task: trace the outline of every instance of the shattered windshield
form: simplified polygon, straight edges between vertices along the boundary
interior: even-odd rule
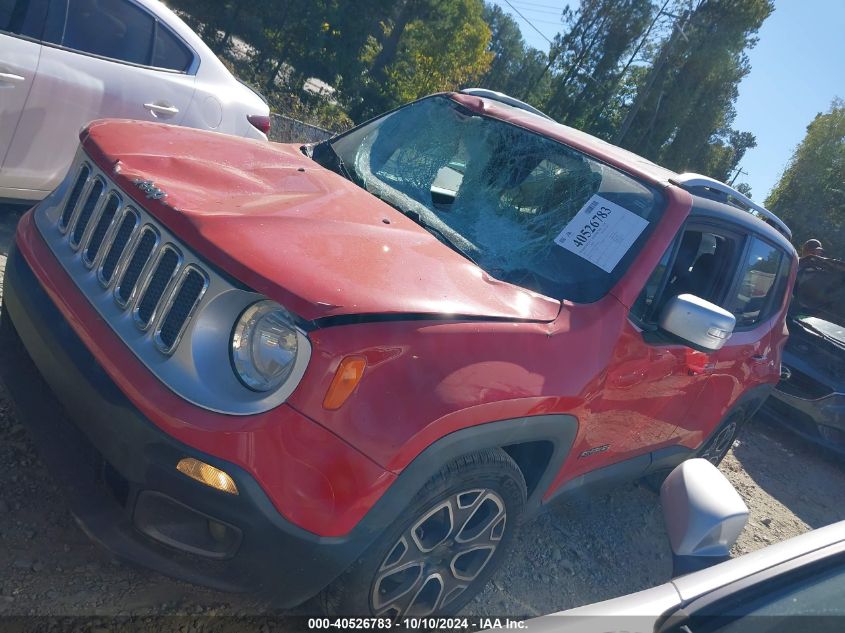
[[[408,215],[496,278],[559,299],[591,303],[606,294],[633,259],[665,206],[659,193],[624,174],[559,143],[509,123],[472,113],[447,97],[435,96],[410,104],[331,141],[338,163],[358,185]]]

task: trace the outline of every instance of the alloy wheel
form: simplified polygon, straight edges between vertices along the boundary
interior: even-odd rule
[[[373,582],[371,594],[371,609],[376,615],[395,619],[406,616],[426,616],[446,608],[479,577],[495,553],[504,535],[507,522],[506,506],[501,496],[491,489],[473,489],[460,492],[440,501],[411,524],[389,551],[380,566]]]
[[[737,430],[737,425],[736,421],[732,420],[716,433],[716,435],[701,454],[700,457],[717,466],[730,448]]]

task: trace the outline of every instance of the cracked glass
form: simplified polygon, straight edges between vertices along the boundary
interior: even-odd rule
[[[445,96],[435,96],[417,101],[361,126],[329,142],[347,174],[357,184],[410,217],[494,277],[562,301],[591,302],[603,297],[631,264],[663,210],[664,202],[660,192],[574,149],[539,134],[495,118],[478,115]],[[554,241],[595,195],[647,221],[647,227],[624,251],[610,273]],[[597,233],[595,240],[612,239]]]

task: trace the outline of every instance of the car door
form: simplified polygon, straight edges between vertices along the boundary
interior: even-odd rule
[[[669,297],[693,291],[706,300],[721,299],[727,294],[731,282],[718,275],[718,268],[734,269],[742,244],[741,238],[726,228],[691,220],[683,227],[658,264],[628,314],[628,319],[610,360],[600,394],[590,403],[589,422],[589,444],[575,446],[580,457],[567,467],[567,476],[576,477],[594,468],[592,456],[599,454],[604,463],[618,463],[618,470],[625,470],[625,478],[635,478],[649,468],[660,469],[664,457],[671,466],[677,454],[677,428],[697,406],[715,365],[715,355],[693,349],[682,341],[660,330],[658,326],[661,311]]]
[[[688,221],[671,247],[666,252],[629,313],[629,322],[637,333],[626,348],[627,358],[609,371],[607,397],[625,392],[631,410],[644,418],[642,433],[650,434],[645,440],[652,445],[669,440],[699,400],[715,366],[715,355],[695,349],[661,331],[658,325],[662,308],[671,297],[688,293],[717,304],[727,294],[730,282],[723,272],[731,269],[741,247],[741,238],[727,227],[693,220]]]
[[[791,263],[791,258],[782,248],[754,234],[745,237],[740,263],[735,272],[731,289],[723,300],[714,302],[735,315],[737,320],[734,332],[722,348],[715,355],[712,374],[696,408],[679,424],[679,436],[693,445],[697,445],[712,433],[716,426],[741,399],[751,406],[761,403],[767,393],[766,389],[778,381],[780,369],[776,337],[780,337],[782,331],[783,307]]]
[[[23,111],[36,74],[42,47],[39,40],[43,29],[49,0],[0,0],[0,188],[7,190],[14,186],[2,168]],[[11,197],[11,192],[5,191],[5,195]]]
[[[130,0],[52,0],[38,72],[3,166],[19,187],[49,191],[59,183],[74,155],[80,129],[90,121],[100,118],[126,118],[179,124],[194,94],[196,55],[140,4]],[[63,16],[63,20],[53,20],[51,16]]]

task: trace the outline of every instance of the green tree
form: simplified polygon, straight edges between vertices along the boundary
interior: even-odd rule
[[[583,0],[575,12],[566,7],[561,16],[568,29],[556,37],[550,55],[554,76],[551,80],[552,90],[545,104],[545,111],[562,122],[598,134],[607,133],[609,124],[605,106],[619,89],[624,64],[638,45],[651,22],[656,9],[650,0]]]
[[[806,136],[795,151],[779,181],[766,200],[766,207],[779,215],[792,229],[795,244],[800,244],[811,238],[817,238],[821,240],[829,256],[845,259],[845,101],[836,98],[827,112],[818,114],[807,128]]]
[[[488,49],[492,56],[490,67],[479,81],[479,85],[494,90],[500,91],[541,107],[545,104],[550,88],[550,77],[547,73],[548,57],[544,52],[526,45],[517,22],[497,5],[485,3],[483,16],[491,31],[491,37]]]
[[[649,158],[680,171],[701,171],[723,179],[734,168],[745,151],[755,143],[752,135],[735,131],[731,127],[735,116],[734,103],[737,97],[737,86],[751,68],[745,51],[756,44],[756,32],[773,10],[772,0],[700,0],[690,11],[686,2],[679,0],[671,12],[678,17],[671,24],[671,31],[654,50],[652,66],[641,78],[636,97],[616,139],[624,146]]]
[[[489,67],[492,55],[487,49],[491,34],[490,29],[482,17],[482,0],[405,0],[395,3],[392,19],[382,23],[381,37],[372,37],[362,53],[362,60],[368,67],[357,82],[349,82],[350,114],[356,120],[363,119],[429,93],[459,88],[475,82]]]

